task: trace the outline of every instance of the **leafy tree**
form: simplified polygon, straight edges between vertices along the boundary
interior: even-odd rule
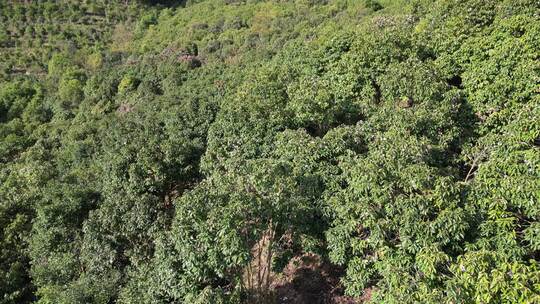
[[[48,1],[0,2],[0,270],[0,303],[273,303],[283,290],[302,293],[304,267],[293,263],[303,256],[316,254],[334,297],[369,303],[540,303],[539,140],[538,56],[540,49],[537,0],[335,1],[316,0],[278,1],[199,0],[195,1]]]

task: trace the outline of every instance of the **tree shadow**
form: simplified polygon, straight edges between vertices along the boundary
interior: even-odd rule
[[[343,296],[343,291],[340,280],[344,270],[323,260],[318,255],[306,254],[292,259],[284,271],[282,280],[274,286],[274,303],[285,304],[348,304],[361,303],[359,299],[355,299]]]
[[[154,6],[159,6],[168,8],[172,8],[185,7],[187,3],[187,0],[143,0],[142,2],[147,5]]]

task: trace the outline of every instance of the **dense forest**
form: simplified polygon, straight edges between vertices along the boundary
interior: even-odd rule
[[[0,304],[219,303],[351,303],[506,303],[511,304],[540,303],[540,2],[536,0],[195,0],[180,1],[88,0],[0,0]]]

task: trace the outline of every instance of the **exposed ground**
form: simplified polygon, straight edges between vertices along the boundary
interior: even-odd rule
[[[276,303],[291,304],[350,304],[363,303],[362,299],[348,297],[343,295],[343,289],[339,279],[342,274],[342,270],[336,266],[323,262],[319,256],[312,254],[305,254],[291,260],[284,270],[282,275],[273,281],[272,288],[275,292],[275,297]]]

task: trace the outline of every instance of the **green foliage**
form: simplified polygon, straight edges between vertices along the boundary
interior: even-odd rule
[[[33,299],[32,294],[34,287],[30,279],[28,272],[29,264],[30,260],[27,253],[27,239],[31,226],[31,220],[33,215],[32,204],[25,205],[25,201],[31,203],[32,194],[28,190],[21,186],[22,181],[22,177],[16,173],[11,173],[4,167],[0,172],[2,183],[0,190],[0,255],[1,259],[0,266],[0,291],[2,294],[1,303],[16,303],[27,302]],[[13,193],[13,189],[16,189],[29,192],[22,194]]]
[[[182,1],[61,1],[0,2],[0,157],[0,303],[261,303],[273,299],[277,282],[287,280],[293,259],[311,252],[318,255],[332,274],[332,291],[368,303],[540,303],[540,126],[540,99],[538,95],[540,36],[537,0],[512,0],[248,1],[220,0]]]
[[[81,1],[67,0],[57,1],[48,0],[39,2],[33,1],[3,1],[0,11],[0,49],[2,55],[0,59],[0,67],[8,69],[4,75],[0,74],[0,79],[10,79],[26,75],[41,76],[47,72],[51,73],[59,68],[57,53],[67,54],[79,64],[85,62],[82,58],[91,53],[94,46],[102,47],[110,42],[112,30],[116,24],[125,22],[130,23],[146,8],[145,4],[133,2],[129,6],[123,1],[106,1],[102,0],[90,1]],[[54,65],[52,69],[48,64]]]
[[[32,220],[35,213],[34,204],[38,189],[35,184],[31,182],[32,177],[28,170],[32,166],[25,161],[25,152],[36,140],[35,133],[36,129],[47,120],[48,116],[42,104],[43,100],[43,93],[40,86],[27,81],[17,81],[0,84],[0,212],[0,281],[1,303],[14,303],[27,302],[33,299],[34,286],[29,276],[29,271],[28,239],[32,225]]]
[[[496,252],[486,251],[481,250],[476,252],[466,254],[459,257],[451,269],[453,277],[449,282],[449,297],[453,300],[461,302],[494,303],[533,303],[539,300],[538,288],[539,284],[539,278],[538,261],[521,262],[511,261],[506,259]]]
[[[55,76],[60,77],[66,69],[70,68],[73,64],[67,56],[59,53],[55,53],[49,61],[48,64],[48,74],[51,75]]]

